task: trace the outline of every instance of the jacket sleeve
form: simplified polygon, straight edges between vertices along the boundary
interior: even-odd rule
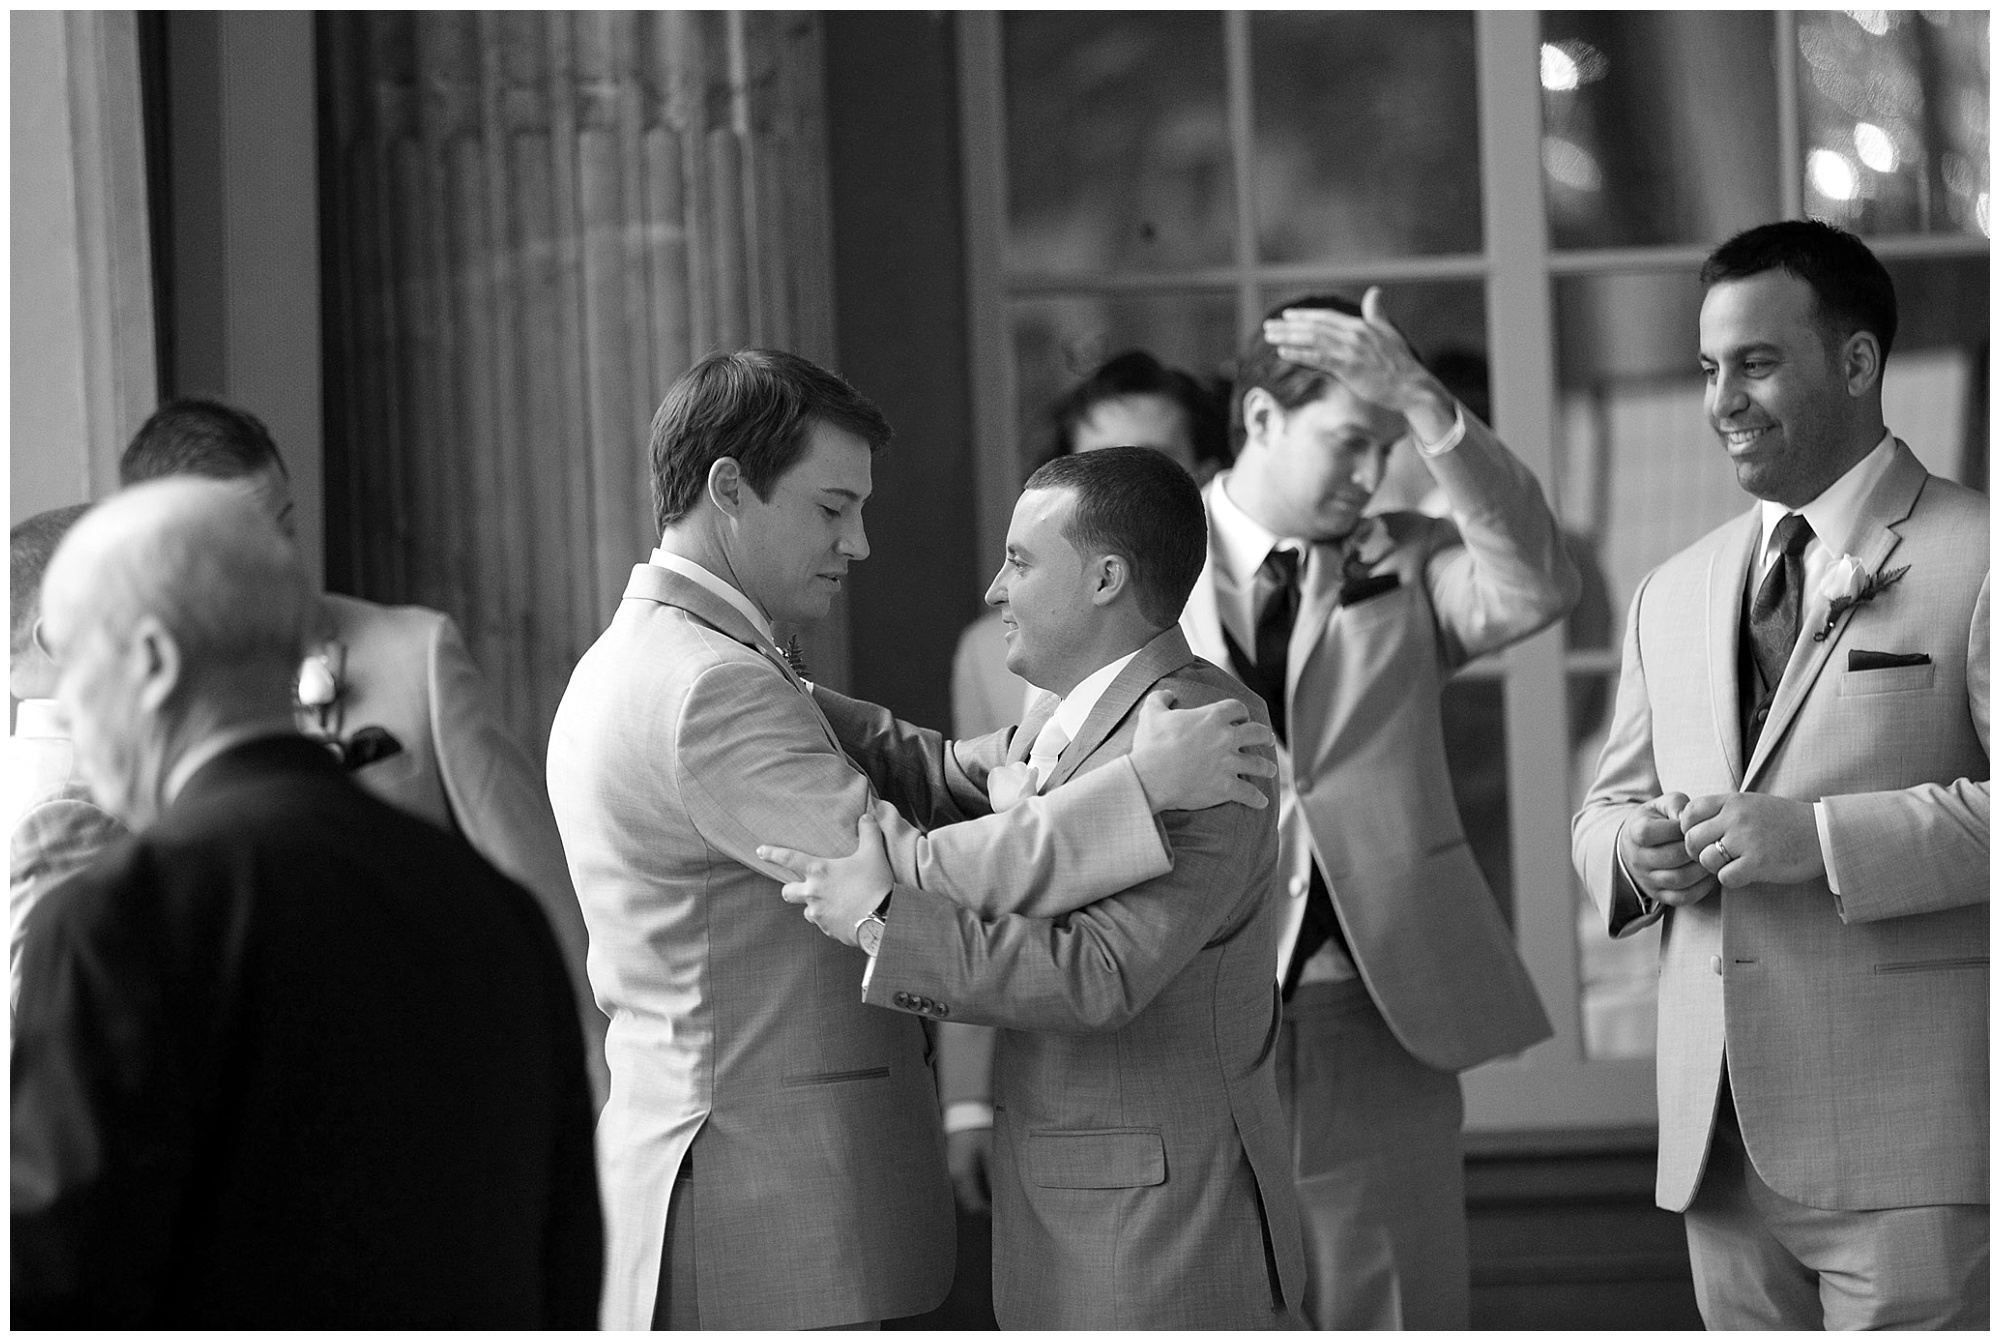
[[[989,918],[920,891],[894,901],[865,998],[872,1005],[892,1005],[899,991],[947,1003],[954,1021],[1069,1034],[1115,1030],[1130,1022],[1217,935],[1258,915],[1274,887],[1267,877],[1251,896],[1244,854],[1257,850],[1253,827],[1275,822],[1270,815],[1232,802],[1202,811],[1171,811],[1163,816],[1176,857],[1174,870],[1055,919],[1008,914]],[[1275,948],[1264,939],[1253,950],[1268,965]]]
[[[1070,900],[1086,902],[1171,869],[1173,863],[1129,764],[1089,787],[1067,786],[1009,809],[925,834],[875,797],[869,783],[822,727],[822,715],[776,671],[728,663],[705,670],[693,683],[679,709],[677,765],[673,781],[705,841],[732,859],[783,883],[786,872],[755,857],[758,844],[780,845],[823,857],[844,856],[854,852],[858,817],[871,804],[882,826],[898,887],[927,890],[967,907],[1038,907]]]
[[[1460,544],[1446,544],[1429,555],[1425,570],[1447,665],[1453,667],[1522,639],[1559,619],[1578,602],[1582,582],[1535,476],[1470,411],[1464,411],[1465,436],[1453,449],[1425,460],[1450,502]]]
[[[1872,922],[1990,901],[1990,778],[1980,777],[1889,791],[1824,797],[1829,863],[1840,881],[1839,912],[1846,923]],[[1966,664],[1967,710],[1982,752],[1990,761],[1990,573],[1979,590],[1970,624]]]
[[[1572,860],[1611,937],[1633,933],[1663,916],[1665,906],[1643,902],[1617,856],[1617,837],[1628,817],[1641,806],[1662,794],[1653,756],[1651,708],[1646,683],[1640,635],[1641,613],[1651,575],[1636,590],[1627,619],[1620,677],[1612,723],[1599,760],[1594,781],[1572,825]]]
[[[812,695],[850,759],[866,774],[880,796],[926,831],[990,812],[984,778],[1003,757],[1013,728],[990,733],[991,741],[977,742],[966,752],[974,767],[968,771],[956,747],[935,731],[905,722],[877,705],[854,699],[816,685]]]
[[[575,996],[594,1093],[600,1106],[609,1090],[603,1043],[609,1022],[594,1002],[586,970],[588,936],[546,793],[527,755],[495,713],[489,691],[450,617],[440,617],[430,648],[429,683],[433,738],[441,776],[453,819],[465,839],[494,866],[531,892],[554,931]]]

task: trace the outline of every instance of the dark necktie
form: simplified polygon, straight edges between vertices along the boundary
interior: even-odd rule
[[[1229,649],[1241,678],[1265,700],[1274,732],[1282,742],[1287,741],[1287,721],[1285,707],[1288,649],[1301,597],[1300,554],[1294,550],[1274,547],[1259,570],[1260,585],[1268,590],[1255,630],[1255,663],[1248,665],[1232,641]],[[1329,939],[1346,948],[1325,880],[1313,860],[1302,925],[1282,981],[1282,996],[1289,1000],[1306,963]]]
[[[1273,547],[1258,570],[1257,583],[1266,593],[1254,630],[1254,656],[1247,659],[1225,629],[1225,637],[1236,674],[1265,701],[1274,733],[1281,742],[1287,740],[1285,700],[1288,646],[1300,601],[1300,556],[1296,550]]]
[[[1773,538],[1780,552],[1767,571],[1750,604],[1748,624],[1749,647],[1759,682],[1755,687],[1745,686],[1751,706],[1745,729],[1745,748],[1754,748],[1799,633],[1804,582],[1803,551],[1815,535],[1803,515],[1790,512],[1776,525]]]

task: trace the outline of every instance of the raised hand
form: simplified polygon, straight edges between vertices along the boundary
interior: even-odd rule
[[[1199,708],[1176,710],[1171,691],[1153,690],[1140,707],[1130,759],[1154,812],[1203,809],[1233,801],[1261,810],[1269,801],[1253,780],[1276,776],[1275,737],[1269,727],[1255,721],[1241,701],[1224,700]]]
[[[1628,817],[1617,838],[1617,855],[1639,890],[1654,901],[1673,906],[1690,906],[1715,893],[1720,886],[1711,872],[1688,856],[1680,818],[1689,798],[1678,792],[1652,799]]]
[[[1751,884],[1797,884],[1825,875],[1825,865],[1812,804],[1759,793],[1724,793],[1692,798],[1679,815],[1685,856],[1713,874],[1722,887],[1734,889]]]
[[[780,868],[792,877],[780,890],[786,902],[802,905],[803,915],[828,936],[846,945],[856,944],[855,925],[878,906],[891,891],[893,876],[879,822],[871,812],[865,810],[858,819],[856,851],[845,857],[823,858],[777,845],[761,845],[756,849],[758,858]]]
[[[1379,287],[1370,287],[1363,298],[1361,317],[1325,309],[1289,308],[1263,324],[1264,337],[1285,359],[1334,376],[1359,398],[1408,416],[1427,440],[1435,441],[1451,429],[1454,402],[1438,381],[1418,361],[1403,336],[1386,317]]]

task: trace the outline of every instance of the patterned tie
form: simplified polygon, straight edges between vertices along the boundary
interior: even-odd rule
[[[1777,524],[1773,537],[1780,551],[1779,557],[1772,562],[1752,600],[1748,620],[1749,646],[1760,682],[1750,699],[1753,705],[1745,729],[1745,747],[1753,749],[1799,635],[1804,581],[1803,551],[1815,536],[1809,523],[1801,514],[1789,513]]]

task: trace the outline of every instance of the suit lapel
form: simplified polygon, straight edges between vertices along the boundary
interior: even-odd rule
[[[1063,784],[1098,747],[1159,679],[1196,661],[1178,625],[1160,633],[1118,674],[1093,707],[1076,736],[1065,748],[1060,761],[1044,791]]]
[[[1742,712],[1740,705],[1738,672],[1745,586],[1761,532],[1758,510],[1754,508],[1739,522],[1736,534],[1711,557],[1708,578],[1706,652],[1714,729],[1731,779],[1740,786],[1744,775]]]
[[[1812,613],[1812,600],[1803,601],[1800,634],[1743,779],[1745,789],[1755,784],[1779,741],[1783,737],[1842,636],[1855,608],[1850,605],[1824,640],[1813,640],[1820,626],[1806,617]],[[1868,574],[1879,572],[1902,538],[1893,528],[1910,515],[1928,473],[1898,439],[1893,462],[1863,506],[1853,553]]]

